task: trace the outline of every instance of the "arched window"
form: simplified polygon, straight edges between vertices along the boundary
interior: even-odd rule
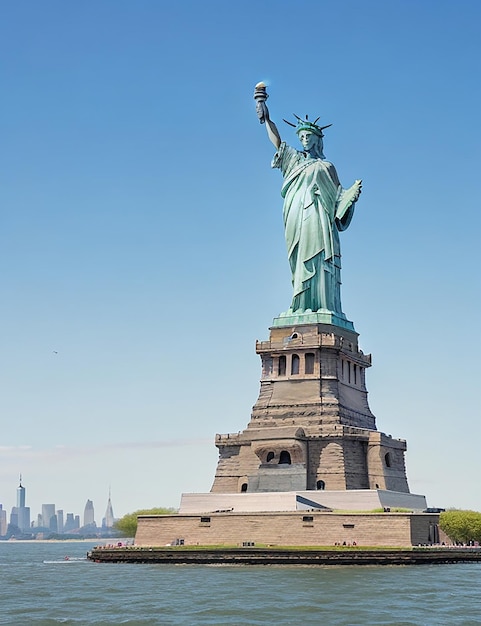
[[[389,452],[387,453],[386,453],[384,458],[385,460],[386,467],[390,468],[391,466],[391,456]]]
[[[286,357],[285,355],[281,355],[280,357],[279,355],[278,366],[278,375],[281,376],[285,376],[286,374]]]
[[[247,492],[248,485],[247,483],[243,483],[241,486],[241,492],[243,493]]]
[[[266,461],[269,462],[273,459],[274,459],[275,454],[273,454],[275,453],[271,451],[269,452],[268,452]]]
[[[269,356],[264,359],[263,364],[264,373],[266,376],[270,376],[272,374],[273,370],[273,358]]]
[[[282,451],[281,451],[279,459],[279,464],[291,464],[291,457],[289,452],[284,450]]]
[[[313,374],[314,372],[315,355],[312,353],[306,353],[305,358],[305,374]]]
[[[291,375],[298,375],[299,373],[299,369],[300,359],[298,355],[293,353],[292,357],[291,366]]]
[[[316,489],[319,490],[325,490],[325,482],[322,480],[318,480],[316,484]]]

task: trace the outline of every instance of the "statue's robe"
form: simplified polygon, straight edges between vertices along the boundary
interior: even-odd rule
[[[356,181],[351,188],[344,190],[340,185],[335,168],[330,162],[312,157],[305,153],[296,150],[282,142],[274,158],[271,166],[281,169],[284,179],[281,194],[284,199],[284,208],[283,212],[288,256],[292,274],[293,298],[291,309],[295,311],[313,311],[326,310],[343,316],[340,297],[340,253],[339,232],[348,227],[353,215],[355,203],[360,194],[361,181]]]

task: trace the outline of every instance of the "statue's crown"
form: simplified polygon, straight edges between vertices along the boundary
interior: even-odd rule
[[[285,122],[296,129],[297,134],[302,131],[306,130],[318,135],[322,138],[324,135],[323,130],[331,126],[331,124],[324,126],[319,126],[317,123],[320,118],[318,117],[314,122],[310,122],[307,114],[305,120],[294,114],[294,116],[297,120],[297,125],[290,122],[284,119],[284,123]]]

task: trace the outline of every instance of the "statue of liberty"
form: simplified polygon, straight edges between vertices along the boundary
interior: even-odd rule
[[[268,136],[277,151],[272,162],[272,167],[281,169],[284,180],[281,191],[284,202],[283,214],[288,257],[292,274],[293,296],[291,307],[287,314],[318,313],[330,313],[341,319],[346,319],[342,311],[340,293],[341,277],[339,232],[347,229],[353,216],[355,204],[361,192],[361,181],[357,180],[349,189],[342,189],[334,165],[325,159],[323,152],[323,131],[329,126],[318,126],[318,119],[313,122],[297,117],[297,125],[284,121],[294,127],[303,149],[298,151],[281,140],[277,127],[270,119],[266,101],[268,97],[265,85],[260,83],[255,87],[256,110],[261,123],[265,123]]]

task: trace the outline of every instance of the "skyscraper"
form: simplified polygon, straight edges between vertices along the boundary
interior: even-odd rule
[[[115,521],[112,504],[111,503],[111,493],[109,488],[109,494],[107,506],[104,519],[103,520],[102,526],[105,528],[109,529],[113,527]]]
[[[17,507],[20,508],[25,507],[26,489],[22,485],[22,477],[20,474],[20,479],[19,486],[17,489]]]
[[[79,524],[77,524],[75,519],[73,513],[67,513],[63,531],[67,533],[71,532],[79,527]]]
[[[56,514],[57,520],[57,532],[61,535],[64,531],[64,514],[63,510],[59,509],[61,510],[57,510]]]
[[[12,507],[10,517],[10,525],[13,527],[19,528],[18,525],[18,508],[16,507]]]
[[[53,523],[51,519],[55,517],[55,504],[42,504],[42,526],[46,528],[51,529]],[[56,526],[56,518],[55,520],[55,528]]]
[[[0,536],[5,536],[7,532],[7,513],[5,509],[4,511],[2,504],[0,504]]]
[[[93,501],[89,500],[87,500],[84,511],[84,526],[93,525],[95,525]]]
[[[30,508],[25,506],[26,498],[26,490],[22,483],[22,476],[20,475],[19,485],[17,489],[17,506],[12,508],[12,513],[16,518],[16,524],[22,532],[30,532]]]

